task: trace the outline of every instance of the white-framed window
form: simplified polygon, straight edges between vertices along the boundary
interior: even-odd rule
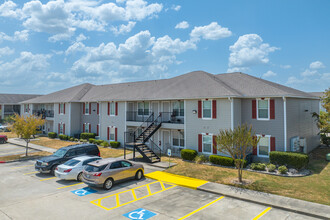
[[[269,157],[270,147],[270,137],[272,136],[268,135],[257,135],[257,137],[260,137],[259,144],[258,142],[257,149],[257,153],[259,157]]]
[[[269,99],[270,98],[266,98],[264,99],[257,99],[257,119],[260,120],[269,120],[269,114],[270,116],[269,108],[270,110],[269,102],[270,104]]]
[[[90,113],[89,104],[87,101],[85,104],[85,115],[89,115]]]
[[[172,140],[173,146],[184,147],[185,143],[184,138],[184,132],[182,131],[173,131],[172,134]]]
[[[212,100],[203,100],[202,103],[202,118],[205,119],[212,119]]]
[[[213,148],[212,143],[213,145],[212,140],[213,135],[211,134],[205,135],[207,134],[202,134],[202,149],[203,153],[212,153],[212,146]]]
[[[115,102],[111,102],[110,105],[110,116],[114,116],[115,114]]]
[[[85,123],[85,128],[84,133],[90,133],[89,128],[90,123]]]
[[[115,127],[110,127],[109,132],[109,137],[110,141],[115,141]]]
[[[173,111],[174,116],[184,116],[184,101],[176,101],[172,103]]]
[[[60,123],[60,129],[59,133],[62,134],[63,134],[63,123]]]
[[[64,114],[64,103],[60,103],[60,114]]]
[[[138,115],[141,116],[145,115],[149,115],[149,102],[138,102]]]
[[[28,113],[29,111],[29,104],[24,104],[24,113]]]

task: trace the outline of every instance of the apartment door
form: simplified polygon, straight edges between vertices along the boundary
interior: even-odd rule
[[[170,131],[166,130],[163,130],[162,133],[163,140],[162,141],[162,149],[163,151],[167,151],[168,147],[169,149],[171,145],[170,142]]]
[[[127,113],[127,119],[125,120],[130,121],[135,121],[136,119],[137,112],[134,112],[134,103],[132,102],[128,102],[127,105],[127,111],[126,115]]]
[[[167,121],[169,122],[171,118],[170,107],[170,102],[163,102],[163,109],[162,118],[164,122],[168,122]]]
[[[152,102],[151,109],[151,110],[154,114],[155,117],[159,116],[158,115],[158,102]]]

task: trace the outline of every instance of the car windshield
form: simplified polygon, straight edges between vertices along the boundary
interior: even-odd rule
[[[67,150],[64,149],[60,149],[56,151],[53,155],[58,157],[62,157],[66,154]]]
[[[79,160],[72,159],[68,161],[63,164],[69,166],[74,166],[80,162]]]
[[[87,165],[85,168],[85,170],[88,172],[99,172],[103,170],[104,170],[107,165],[108,164],[106,164],[101,166],[97,166]]]

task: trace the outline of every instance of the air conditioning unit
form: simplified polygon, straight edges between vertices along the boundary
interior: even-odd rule
[[[306,138],[300,138],[299,140],[300,152],[308,153],[307,152]]]
[[[300,137],[298,136],[294,136],[296,137],[292,137],[290,140],[290,148],[291,152],[299,152],[300,150]]]

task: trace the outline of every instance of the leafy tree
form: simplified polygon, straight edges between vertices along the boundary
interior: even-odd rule
[[[328,88],[324,93],[324,95],[321,99],[322,106],[326,109],[326,112],[322,111],[321,110],[319,114],[315,112],[313,113],[313,117],[316,119],[318,128],[320,129],[320,133],[330,133],[330,94],[330,88]]]
[[[15,133],[20,137],[25,140],[26,144],[26,156],[28,156],[28,145],[32,136],[36,135],[38,132],[38,128],[44,124],[46,122],[40,117],[38,117],[34,115],[25,116],[21,116],[17,114],[16,113],[13,117],[13,122],[10,127],[10,130]]]
[[[242,182],[242,174],[244,163],[244,159],[245,161],[247,155],[252,152],[253,148],[256,147],[260,139],[256,137],[255,133],[252,129],[252,126],[248,126],[245,124],[241,126],[237,126],[234,130],[228,129],[224,130],[220,130],[220,134],[215,137],[216,146],[213,146],[220,152],[225,154],[229,154],[235,162],[235,165],[238,170],[238,178],[239,182]]]

